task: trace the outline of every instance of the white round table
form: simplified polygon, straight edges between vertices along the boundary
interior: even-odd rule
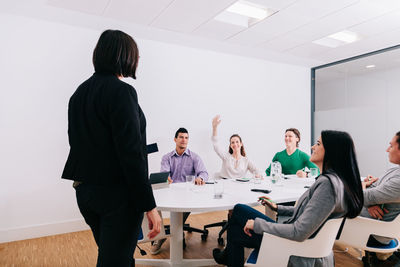
[[[223,180],[224,188],[223,198],[219,199],[214,199],[214,191],[213,184],[207,184],[203,186],[190,186],[185,183],[180,183],[172,184],[167,188],[154,190],[154,194],[156,201],[158,211],[170,211],[170,259],[136,259],[136,264],[143,264],[155,266],[207,266],[216,264],[213,259],[183,259],[183,226],[182,217],[184,212],[206,212],[232,209],[238,203],[254,206],[259,205],[257,201],[259,196],[266,195],[265,193],[252,192],[251,189],[255,188],[260,189],[268,189],[272,191],[267,195],[278,203],[295,201],[306,191],[308,186],[312,184],[313,180],[301,178],[292,178],[288,179],[283,179],[276,185],[270,184],[268,177],[259,184],[255,184],[251,181],[247,182],[241,182],[234,180]]]

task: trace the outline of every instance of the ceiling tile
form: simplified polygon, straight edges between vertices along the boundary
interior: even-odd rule
[[[299,14],[299,15],[308,17],[312,19],[315,19],[323,17],[329,14],[356,3],[360,0],[338,0],[332,1],[310,0],[300,0],[289,6],[287,10],[295,14]]]
[[[311,43],[307,43],[296,47],[292,49],[287,50],[286,53],[297,56],[302,57],[308,58],[312,58],[317,55],[324,53],[324,52],[332,50],[332,48],[327,47]]]
[[[73,10],[90,14],[101,15],[106,7],[109,1],[110,0],[89,0],[85,1],[77,0],[71,0],[67,1],[63,0],[49,0],[45,3],[51,6],[67,9]]]
[[[383,15],[385,16],[380,16],[357,25],[349,28],[349,30],[353,31],[365,36],[371,36],[389,31],[393,30],[397,28],[400,28],[400,11],[396,11]]]
[[[240,44],[246,44],[257,45],[271,40],[288,32],[293,30],[302,25],[311,21],[309,18],[305,17],[299,16],[290,12],[283,10],[272,15],[259,23],[231,38],[227,41],[230,42]]]
[[[112,0],[107,8],[104,13],[104,16],[116,19],[123,20],[131,22],[138,24],[147,25],[153,21],[162,11],[168,7],[168,5],[174,0],[154,0],[150,1],[136,0]]]
[[[349,6],[327,16],[301,27],[290,34],[292,34],[298,38],[302,38],[305,40],[311,41],[319,39],[327,36],[334,33],[344,30],[373,18],[380,16],[388,12],[386,8],[378,8],[375,6],[365,2],[361,2],[354,5]]]
[[[181,32],[190,33],[203,24],[212,19],[218,14],[237,1],[235,0],[221,0],[217,1],[213,0],[176,0],[158,17],[157,17],[151,25],[158,28]]]
[[[335,61],[352,57],[375,51],[382,49],[400,44],[400,28],[383,34],[376,35],[372,37],[367,38],[361,41],[338,47],[326,53],[322,53],[314,57],[318,60],[329,61]]]
[[[265,43],[259,45],[258,47],[266,49],[275,50],[273,51],[283,52],[290,49],[294,48],[305,43],[304,40],[293,38],[292,37],[288,35],[283,35],[285,36],[279,37],[277,38]]]
[[[213,19],[211,20],[210,20],[206,23],[202,25],[193,32],[194,35],[196,35],[208,38],[220,40],[224,40],[246,29],[247,28],[227,23],[224,23]]]

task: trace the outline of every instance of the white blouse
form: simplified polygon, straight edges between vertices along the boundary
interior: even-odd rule
[[[235,159],[229,152],[225,152],[218,146],[218,142],[217,137],[213,136],[211,138],[213,145],[214,149],[217,154],[222,160],[222,164],[221,168],[220,175],[225,178],[244,178],[246,175],[248,169],[252,174],[256,175],[260,175],[260,172],[250,160],[246,157],[240,156],[240,159]]]

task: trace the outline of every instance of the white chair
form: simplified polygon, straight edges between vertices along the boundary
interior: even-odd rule
[[[335,242],[342,244],[363,250],[371,252],[388,253],[396,251],[399,247],[399,242],[398,237],[400,237],[400,215],[393,220],[389,222],[372,219],[359,216],[353,219],[349,219],[345,222],[340,239]],[[368,240],[371,234],[391,238],[393,238],[389,245],[380,247],[373,247],[367,246]]]
[[[268,266],[277,267],[286,267],[288,263],[290,256],[296,256],[312,258],[317,258],[329,256],[332,251],[333,245],[342,221],[343,221],[342,217],[337,219],[331,219],[326,222],[313,239],[308,239],[302,242],[293,241],[266,233],[264,233],[260,249],[259,248],[258,258],[255,254],[255,250],[251,253],[246,262],[245,266],[255,266],[264,267]]]

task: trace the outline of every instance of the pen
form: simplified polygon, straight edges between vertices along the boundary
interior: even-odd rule
[[[269,202],[272,203],[276,204],[276,202],[270,199],[260,197],[259,200],[264,200]]]

